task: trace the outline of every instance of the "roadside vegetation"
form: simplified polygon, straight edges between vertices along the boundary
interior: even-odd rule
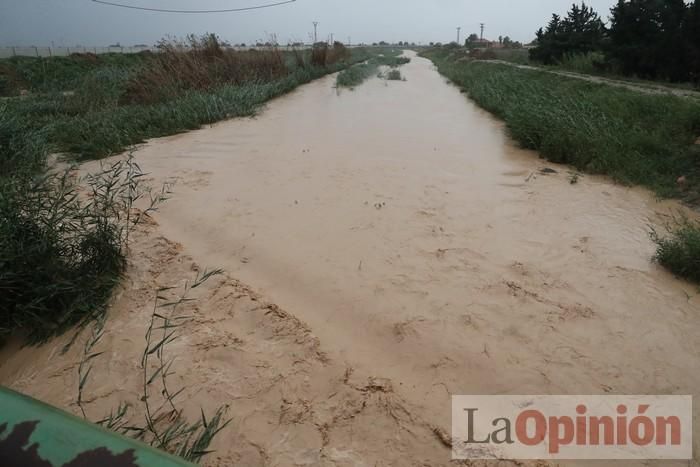
[[[449,47],[424,51],[424,56],[433,60],[440,72],[466,91],[477,104],[505,121],[510,134],[522,147],[539,151],[542,157],[554,162],[569,164],[584,172],[609,175],[620,183],[644,185],[664,197],[678,197],[696,206],[700,201],[700,146],[695,144],[700,133],[700,103],[693,99],[664,95],[648,94],[510,66],[463,59],[464,54]],[[692,242],[700,236],[697,224],[684,223],[672,231],[669,241],[658,237],[660,246],[659,261],[681,276],[692,279],[700,277],[697,258],[698,251]]]
[[[102,313],[125,268],[129,233],[141,216],[132,209],[138,199],[153,208],[168,194],[160,189],[153,193],[139,183],[143,175],[131,159],[105,166],[100,172],[79,180],[73,171],[49,167],[48,155],[58,153],[69,162],[110,156],[124,151],[148,138],[169,135],[235,116],[253,115],[263,103],[314,79],[369,58],[363,50],[350,51],[338,43],[333,46],[318,45],[311,51],[286,52],[275,50],[237,52],[223,48],[215,36],[209,35],[180,42],[162,42],[159,53],[111,56],[80,55],[58,58],[16,58],[0,61],[3,94],[14,96],[0,100],[0,291],[0,339],[20,333],[31,343],[39,343],[76,325],[83,325]]]

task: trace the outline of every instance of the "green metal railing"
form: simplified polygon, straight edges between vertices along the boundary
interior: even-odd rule
[[[195,465],[144,444],[109,431],[41,402],[0,386],[0,466],[5,467],[183,467]]]

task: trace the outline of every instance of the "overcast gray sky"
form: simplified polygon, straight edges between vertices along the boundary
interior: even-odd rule
[[[276,33],[280,42],[308,41],[314,19],[319,22],[319,39],[325,39],[333,32],[337,40],[369,43],[378,41],[447,42],[456,39],[456,26],[462,26],[463,35],[478,31],[480,22],[486,23],[486,37],[509,36],[515,40],[528,41],[534,37],[534,31],[546,23],[552,12],[565,13],[573,0],[298,0],[294,3],[265,10],[231,13],[195,15],[191,14],[170,14],[130,10],[96,4],[89,0],[0,0],[0,45],[11,46],[49,45],[53,42],[57,46],[101,46],[119,42],[123,45],[150,44],[167,35],[182,36],[188,33],[213,32],[234,43],[250,43],[265,39],[269,33]],[[269,0],[112,0],[118,3],[149,7],[176,9],[218,9],[263,5]],[[606,19],[615,0],[589,0],[590,4]]]

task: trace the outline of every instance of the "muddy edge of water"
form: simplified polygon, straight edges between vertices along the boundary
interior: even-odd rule
[[[387,397],[355,429],[373,430],[374,441],[350,442],[338,433],[334,441],[352,459],[398,461],[414,451],[433,465],[449,462],[449,452],[430,431],[435,426],[450,430],[450,394],[696,394],[700,382],[698,301],[696,288],[676,280],[650,261],[655,249],[648,237],[648,225],[660,225],[681,205],[657,201],[645,190],[618,186],[601,177],[582,176],[577,185],[570,184],[568,168],[540,161],[535,153],[515,148],[507,139],[502,125],[477,107],[435,71],[431,63],[412,54],[412,62],[402,68],[406,83],[372,79],[352,92],[334,89],[334,76],[323,78],[271,103],[257,118],[232,120],[186,134],[151,141],[135,154],[155,185],[175,180],[174,195],[155,216],[160,234],[200,266],[220,267],[295,318],[316,338],[325,361],[318,364],[314,353],[300,352],[297,365],[308,366],[303,385],[249,398],[275,416],[281,396],[308,401],[307,413],[336,413],[318,405],[348,372],[382,382]],[[182,381],[209,385],[202,403],[225,402],[239,392],[240,352],[183,346],[182,351],[201,364],[183,368]],[[69,401],[47,375],[66,370],[62,359],[16,364],[22,350],[0,368],[0,381],[49,400]],[[283,465],[303,447],[280,447],[279,433],[272,436],[254,412],[234,415],[236,429],[251,432],[266,453]],[[393,424],[422,427],[423,445],[382,450],[396,427],[381,417],[398,411],[410,414]],[[129,306],[146,309],[147,293],[140,297],[127,287],[124,293]],[[243,443],[221,443],[224,456],[244,455]],[[260,345],[250,355],[274,355],[290,348]],[[144,317],[133,313],[115,321],[134,330]],[[168,263],[135,259],[146,270],[170,267]],[[22,386],[29,371],[46,386]],[[112,353],[135,340],[114,338]],[[314,444],[289,426],[286,435]],[[203,365],[215,374],[214,380],[202,380]],[[223,315],[216,326],[235,332]],[[270,360],[273,373],[289,362]],[[539,171],[546,166],[558,171],[547,176]],[[252,394],[263,383],[250,380]],[[129,378],[113,371],[109,378]]]

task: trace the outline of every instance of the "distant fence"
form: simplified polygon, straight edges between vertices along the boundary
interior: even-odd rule
[[[45,57],[64,56],[68,56],[75,53],[91,53],[95,54],[118,53],[130,54],[137,53],[149,50],[156,50],[152,47],[79,47],[0,47],[0,58],[7,58],[15,56]]]

